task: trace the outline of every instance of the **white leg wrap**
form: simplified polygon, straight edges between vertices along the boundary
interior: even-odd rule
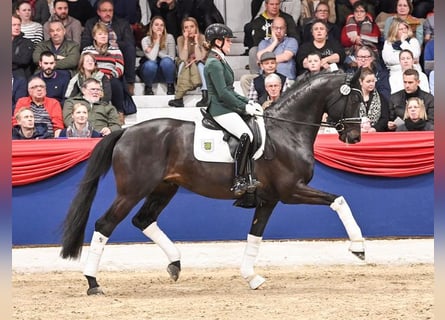
[[[157,222],[153,222],[153,223],[143,230],[143,234],[144,234],[148,237],[162,249],[167,256],[170,262],[179,261],[181,257],[180,252],[174,244],[160,228],[158,227]]]
[[[349,206],[343,196],[340,196],[334,200],[334,202],[329,206],[335,211],[336,211],[345,228],[349,238],[352,241],[363,242],[363,239],[361,231],[354,218],[351,211]]]
[[[251,289],[256,289],[265,282],[265,279],[254,272],[254,264],[258,255],[259,251],[259,247],[262,241],[262,237],[258,237],[250,234],[248,234],[247,238],[247,242],[244,254],[241,265],[240,271],[243,278],[248,281],[249,285]]]
[[[97,272],[101,257],[105,246],[109,238],[104,236],[100,233],[96,231],[93,234],[87,258],[84,269],[84,275],[94,277],[96,277]]]

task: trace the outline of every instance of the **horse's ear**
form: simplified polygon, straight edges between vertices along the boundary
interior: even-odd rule
[[[351,79],[348,81],[350,81],[350,85],[355,88],[359,88],[359,80],[358,82],[362,69],[362,67],[359,67],[353,75]]]

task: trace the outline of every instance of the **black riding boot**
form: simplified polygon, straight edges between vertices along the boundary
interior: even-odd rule
[[[248,187],[248,182],[245,177],[245,173],[248,160],[248,152],[250,145],[250,139],[248,134],[243,134],[240,139],[235,155],[235,176],[231,190],[233,191],[235,196],[241,196],[247,191]]]
[[[202,90],[202,99],[196,103],[196,107],[203,108],[208,106],[208,91],[206,90]]]

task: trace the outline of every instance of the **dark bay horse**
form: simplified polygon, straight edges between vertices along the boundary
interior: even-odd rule
[[[96,145],[88,162],[86,171],[64,221],[61,257],[66,258],[77,258],[81,253],[86,225],[101,176],[113,167],[117,191],[117,195],[111,206],[96,222],[84,270],[89,285],[88,294],[103,294],[96,280],[96,276],[104,246],[115,228],[139,201],[146,200],[131,222],[163,250],[170,261],[167,270],[173,280],[177,280],[181,269],[179,250],[157,224],[158,217],[181,186],[203,196],[221,199],[235,199],[230,189],[233,176],[233,165],[229,163],[212,163],[195,160],[193,153],[194,122],[165,118],[160,118],[143,122],[123,130],[111,133]],[[364,239],[345,199],[341,196],[317,190],[308,186],[313,174],[314,162],[313,146],[324,111],[335,122],[339,137],[343,142],[354,143],[360,141],[359,103],[361,98],[355,74],[352,79],[342,72],[320,74],[292,87],[272,106],[264,111],[264,118],[268,137],[269,155],[255,161],[254,172],[263,185],[255,190],[258,202],[247,239],[247,243],[240,270],[252,290],[257,288],[266,280],[254,272],[254,265],[265,228],[273,210],[279,201],[288,204],[307,204],[328,205],[337,213],[345,228],[351,243],[349,250],[360,258],[364,259]]]

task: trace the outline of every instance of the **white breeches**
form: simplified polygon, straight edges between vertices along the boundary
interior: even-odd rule
[[[248,133],[251,143],[253,140],[253,135],[250,129],[240,115],[235,112],[232,112],[218,116],[214,116],[215,121],[218,123],[229,132],[235,136],[239,139],[244,133]]]

